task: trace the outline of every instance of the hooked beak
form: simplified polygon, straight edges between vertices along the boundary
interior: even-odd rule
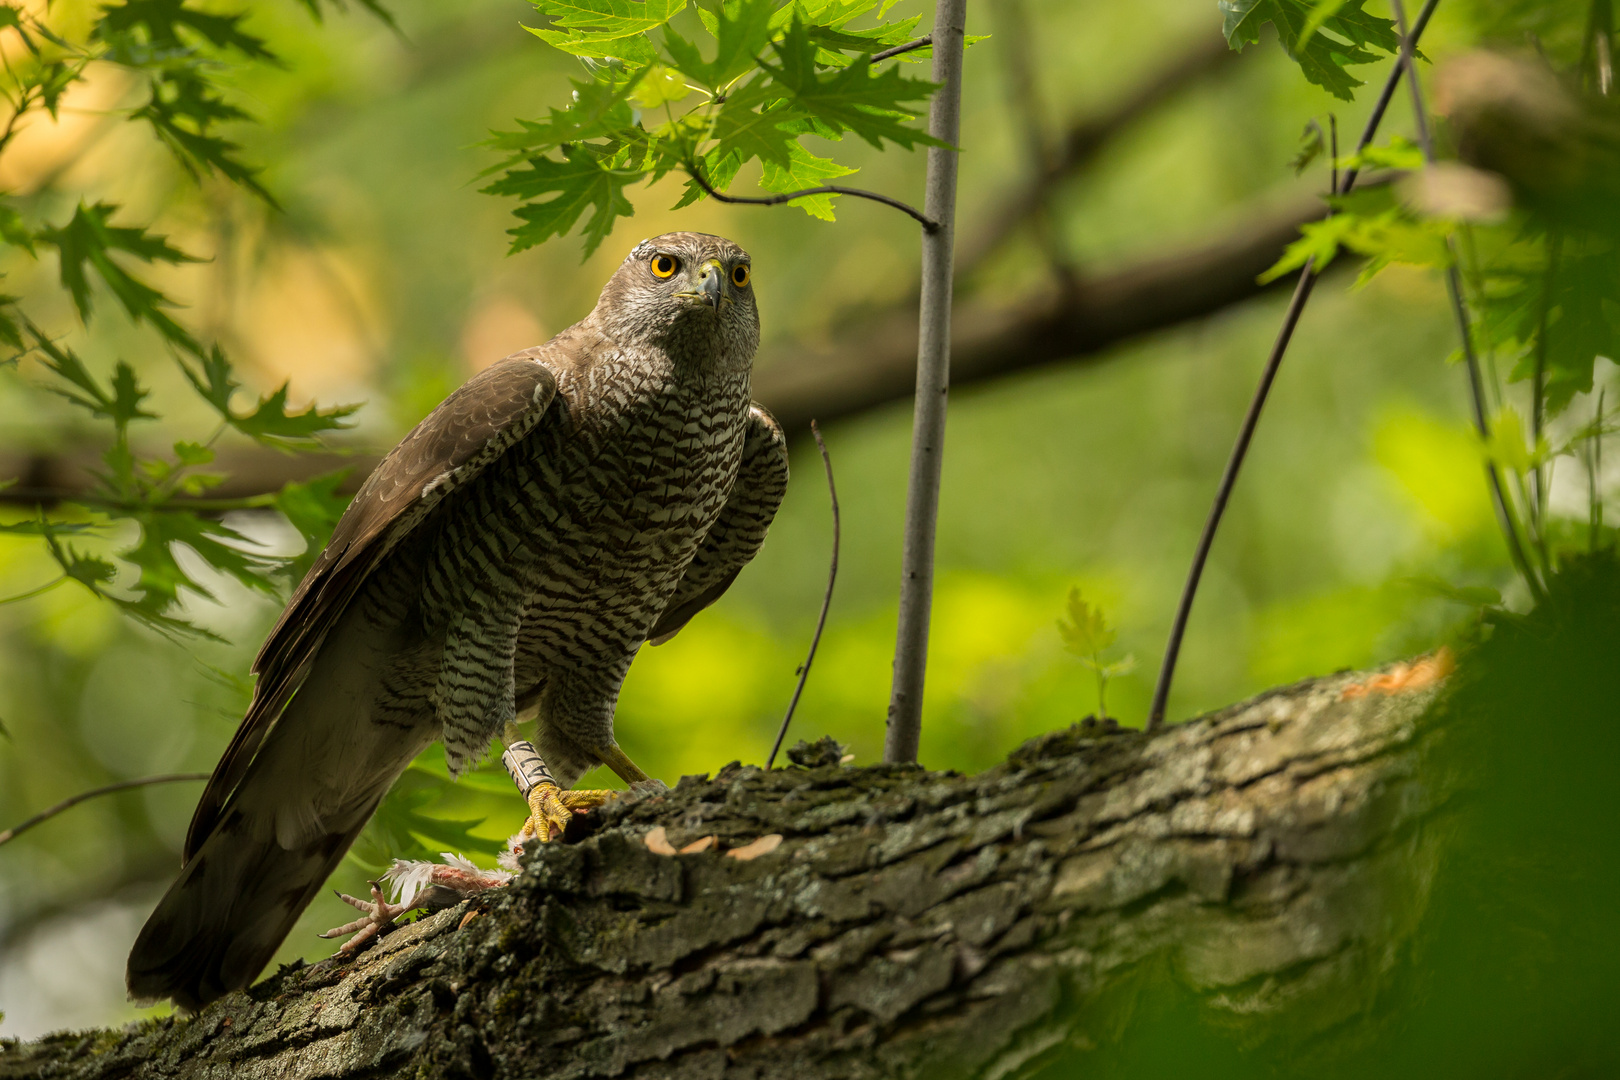
[[[718,260],[710,259],[703,264],[697,290],[697,295],[701,302],[708,305],[717,312],[723,297],[723,269]]]

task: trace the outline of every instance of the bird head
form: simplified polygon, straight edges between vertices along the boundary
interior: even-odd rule
[[[613,338],[627,344],[655,345],[666,349],[676,360],[700,365],[745,366],[751,363],[759,338],[759,325],[751,279],[751,261],[747,252],[729,239],[704,233],[676,232],[644,240],[633,249],[605,287],[594,314]]]

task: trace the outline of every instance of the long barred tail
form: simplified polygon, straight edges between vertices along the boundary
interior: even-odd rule
[[[248,986],[268,962],[404,769],[434,737],[431,712],[420,709],[391,710],[377,676],[392,648],[391,639],[347,620],[326,643],[308,678],[270,730],[214,824],[142,930],[129,957],[126,980],[131,995],[140,1001],[168,997],[193,1010],[228,992]]]
[[[346,820],[325,822],[327,829],[290,849],[282,847],[271,829],[268,836],[239,809],[230,811],[163,898],[138,937],[128,961],[127,984],[132,999],[146,1001],[168,998],[193,1011],[225,993],[248,986],[272,957],[375,809],[375,800]]]

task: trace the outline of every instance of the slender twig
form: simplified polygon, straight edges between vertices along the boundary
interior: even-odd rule
[[[1216,534],[1264,406],[1281,363],[1316,281],[1314,258],[1303,266],[1291,299],[1223,474],[1204,526],[1177,607],[1145,727],[1151,733],[1163,724],[1171,686],[1193,603]],[[1363,130],[1355,152],[1359,155],[1375,136],[1405,69],[1404,64],[1398,61],[1389,74]],[[1439,0],[1427,0],[1406,44],[1414,47]],[[1352,167],[1339,179],[1335,194],[1348,194],[1359,176],[1359,169]]]
[[[933,42],[933,38],[931,34],[891,48],[872,55],[871,62],[876,63],[906,53],[931,46]]]
[[[1472,338],[1472,322],[1466,306],[1454,245],[1448,240],[1447,246],[1452,255],[1445,274],[1449,304],[1458,330],[1468,376],[1473,416],[1481,440],[1489,440],[1491,432],[1487,415],[1484,381]],[[1539,599],[1544,591],[1520,539],[1518,525],[1495,463],[1487,459],[1484,467],[1496,514],[1513,562],[1533,595]],[[1400,64],[1407,72],[1416,128],[1425,161],[1432,163],[1435,159],[1433,141],[1415,59],[1415,34],[1408,34],[1403,0],[1390,0],[1401,38]]]
[[[0,152],[4,151],[17,133],[17,124],[31,106],[32,101],[29,93],[25,92],[20,96],[20,100],[0,135]]]
[[[1613,15],[1612,0],[1593,0],[1589,12],[1588,25],[1584,36],[1580,66],[1583,75],[1590,70],[1595,87],[1602,96],[1609,96],[1613,86],[1613,66],[1611,48],[1611,38],[1613,31]]]
[[[1604,410],[1606,389],[1600,392],[1587,463],[1589,504],[1589,552],[1597,552],[1603,524],[1603,506],[1601,498],[1602,442],[1604,431]]]
[[[90,799],[115,792],[159,784],[208,779],[211,774],[204,772],[162,775],[118,782],[82,792],[62,801],[10,828],[0,832],[0,846],[25,832],[76,805]]]
[[[1056,162],[1045,119],[1046,113],[1038,85],[1037,68],[1025,0],[1001,0],[991,6],[995,39],[1000,43],[1001,66],[1004,70],[1012,119],[1019,129],[1030,176],[1036,179],[1052,175]],[[1052,187],[1037,187],[1037,202],[1029,210],[1034,236],[1054,274],[1061,279],[1072,279],[1074,271],[1062,240],[1063,230],[1053,227],[1051,205]]]
[[[887,717],[884,756],[885,763],[915,763],[918,754],[932,601],[935,545],[949,381],[954,245],[966,0],[937,0],[933,30],[937,42],[933,52],[932,81],[939,85],[930,106],[929,133],[938,142],[928,149],[925,210],[941,227],[927,231],[922,239],[918,353],[894,671]]]
[[[24,601],[41,595],[65,583],[71,578],[64,574],[43,585],[20,594],[0,599],[0,605],[4,605]]]
[[[823,461],[829,490],[833,527],[833,538],[828,580],[815,629],[804,664],[799,669],[797,683],[781,723],[765,768],[771,768],[783,742],[807,681],[810,671],[826,622],[837,576],[841,538],[841,514],[829,454],[817,424],[812,419],[810,428]]]
[[[1330,190],[1335,193],[1339,192],[1340,176],[1338,157],[1339,147],[1336,114],[1329,113],[1329,138],[1331,158],[1330,179]]]
[[[1545,393],[1549,327],[1553,288],[1559,265],[1561,250],[1561,234],[1554,233],[1548,237],[1548,262],[1539,306],[1532,386],[1532,447],[1539,447],[1544,429]],[[1542,560],[1543,573],[1551,573],[1546,532],[1547,503],[1551,485],[1544,463],[1537,461],[1531,475],[1533,506],[1532,525]]]
[[[694,163],[687,163],[686,170],[689,176],[706,194],[722,203],[746,205],[780,205],[803,197],[821,194],[842,194],[876,201],[900,210],[917,220],[929,234],[939,230],[939,224],[903,201],[878,193],[865,190],[833,185],[825,185],[789,193],[758,197],[733,196],[720,192],[711,185]]]

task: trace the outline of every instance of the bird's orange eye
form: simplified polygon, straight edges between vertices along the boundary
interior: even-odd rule
[[[655,276],[662,279],[667,279],[673,276],[679,267],[679,261],[673,256],[666,254],[657,254],[651,259],[650,268]]]
[[[740,288],[746,287],[750,279],[750,267],[746,264],[739,264],[733,268],[731,275],[731,279],[735,287]]]

